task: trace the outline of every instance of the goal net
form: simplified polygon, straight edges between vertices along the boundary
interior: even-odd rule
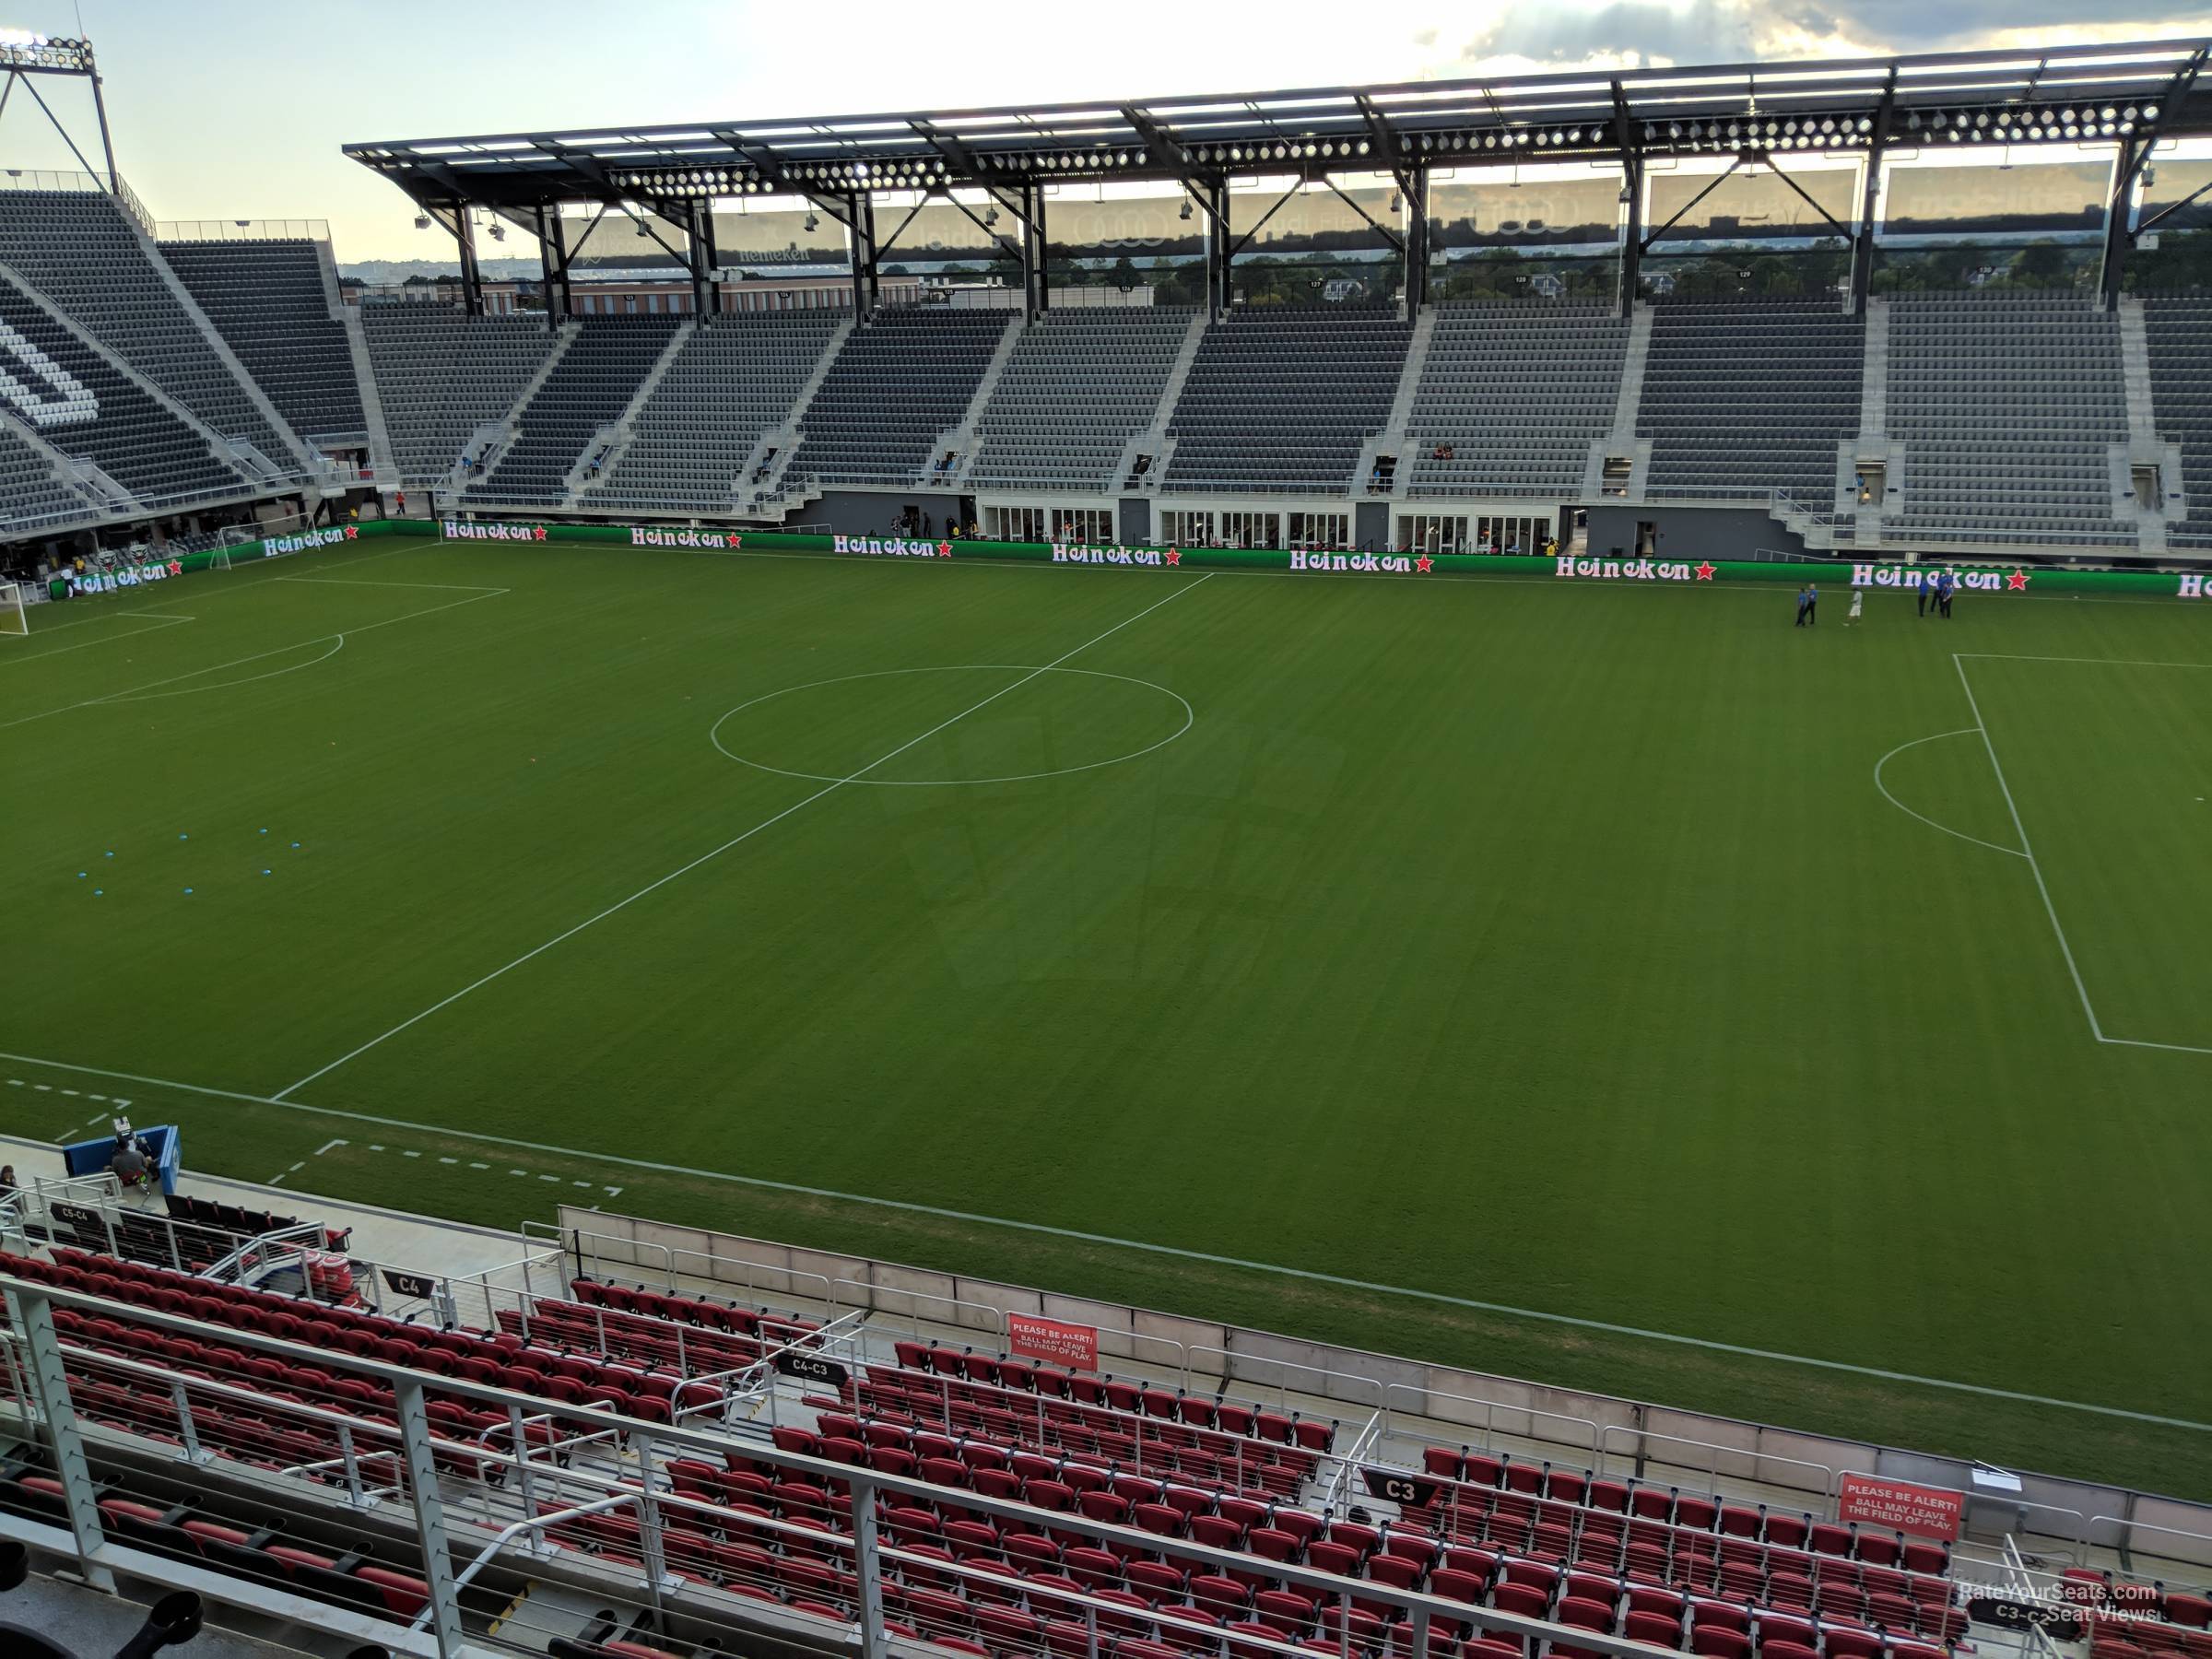
[[[0,637],[26,637],[28,633],[28,606],[23,590],[13,582],[0,581]]]

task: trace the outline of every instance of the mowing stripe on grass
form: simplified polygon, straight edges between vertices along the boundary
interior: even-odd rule
[[[1567,1314],[1545,1312],[1249,1259],[918,1203],[861,1194],[700,1167],[677,1165],[532,1141],[14,1053],[0,1052],[0,1059],[319,1116],[594,1163],[703,1180],[1019,1231],[1135,1252],[1687,1347],[2192,1431],[2212,1434],[2211,1423],[1695,1337]]]
[[[1210,573],[1178,586],[1165,597],[1065,653],[846,776],[829,782],[825,786],[476,981],[281,1090],[274,1097],[278,1101],[503,975],[719,856],[764,830],[853,782],[926,740],[1212,580]]]

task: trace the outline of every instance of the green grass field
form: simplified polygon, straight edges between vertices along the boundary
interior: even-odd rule
[[[61,1088],[126,1093],[140,1122],[182,1122],[193,1165],[384,1203],[492,1222],[548,1218],[556,1197],[1184,1311],[1544,1380],[2206,1498],[2212,1488],[2212,607],[1970,596],[1947,626],[1882,593],[1860,629],[1792,629],[1787,588],[1610,589],[1531,581],[1391,580],[388,543],[287,559],[34,616],[31,638],[0,642],[0,856],[9,873],[0,1128],[53,1138],[93,1110]],[[608,1158],[693,1167],[820,1192],[654,1171]],[[418,1124],[375,1131],[303,1105]]]

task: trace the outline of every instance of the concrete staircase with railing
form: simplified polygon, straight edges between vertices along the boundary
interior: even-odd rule
[[[291,477],[318,475],[322,469],[320,457],[300,438],[202,310],[160,251],[150,229],[133,214],[124,215],[137,238],[143,256],[213,352],[223,364],[266,422],[291,451],[279,473]]]
[[[276,488],[280,470],[254,447],[222,435],[68,318],[34,286],[10,266],[0,265],[0,276],[19,290],[25,301],[43,312],[54,325],[69,334],[81,348],[100,358],[112,371],[125,380],[204,441],[216,459],[241,476],[240,496]],[[110,478],[109,485],[127,497]],[[288,477],[297,478],[297,468]]]
[[[1187,332],[1163,385],[1152,424],[1126,443],[1112,476],[1122,494],[1158,495],[1175,443],[1169,432],[1169,426],[1196,358],[1208,321],[1205,312],[1194,312]],[[1134,471],[1140,460],[1148,457],[1150,464],[1141,477]]]
[[[802,488],[787,493],[783,480],[802,440],[801,422],[855,325],[847,318],[831,332],[810,374],[794,397],[787,420],[763,434],[733,483],[733,499],[747,512],[762,516],[777,516],[818,498],[819,490]]]
[[[460,489],[488,478],[521,434],[521,415],[552,373],[563,356],[582,333],[582,324],[570,318],[555,328],[552,347],[519,391],[500,420],[479,424],[461,449],[463,456],[477,456],[477,466],[468,470],[458,461],[446,481]]]
[[[1395,497],[1401,492],[1410,469],[1406,464],[1410,418],[1438,321],[1436,309],[1426,306],[1416,315],[1392,408],[1383,429],[1364,443],[1348,483],[1354,496]],[[1385,460],[1389,463],[1385,477],[1376,478],[1377,469]]]
[[[978,429],[982,416],[1030,324],[1025,316],[1017,316],[1003,333],[959,425],[938,434],[929,453],[931,457],[914,481],[919,488],[957,490],[963,488],[978,446]],[[935,470],[939,462],[948,453],[955,457],[952,465],[941,474]]]
[[[680,351],[697,331],[697,321],[687,317],[672,333],[665,347],[639,383],[619,417],[600,428],[583,448],[563,480],[564,497],[571,505],[589,506],[588,492],[605,478],[634,440],[637,418]]]

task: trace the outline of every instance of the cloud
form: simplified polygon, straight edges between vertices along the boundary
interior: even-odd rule
[[[1597,6],[1513,4],[1472,36],[1449,41],[1430,72],[1446,75],[1512,72],[1575,66],[1617,67],[1884,54],[2103,41],[2167,39],[2212,32],[2212,11],[2204,0],[1955,0],[1937,7],[1920,0],[1856,0],[1847,10],[1822,0],[1695,0],[1677,5],[1663,0],[1611,0]]]

